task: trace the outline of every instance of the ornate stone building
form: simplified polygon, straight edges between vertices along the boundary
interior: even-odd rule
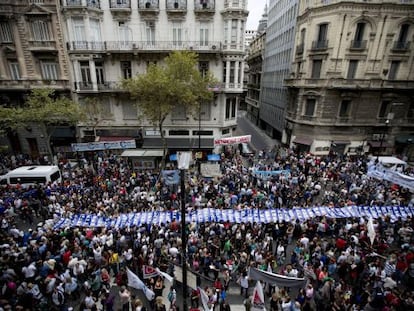
[[[289,100],[286,110],[286,120],[284,125],[283,142],[296,145],[299,149],[319,154],[326,154],[330,151],[354,154],[360,152],[405,155],[412,161],[414,157],[414,79],[414,51],[412,47],[414,32],[414,1],[323,1],[301,0],[296,27],[296,43],[290,77],[286,81],[289,91]]]
[[[0,98],[2,105],[17,106],[22,105],[31,89],[48,87],[54,89],[58,94],[70,96],[71,89],[69,64],[59,16],[59,6],[56,0],[2,0],[0,4]],[[47,152],[47,129],[34,124],[15,131],[6,129],[6,136],[1,138],[1,145],[9,147],[9,152],[24,153],[36,157]],[[75,141],[75,128],[61,127],[56,129],[51,134],[51,142],[56,152]]]

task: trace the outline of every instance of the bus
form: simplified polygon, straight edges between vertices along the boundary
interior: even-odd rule
[[[15,169],[0,177],[0,185],[17,185],[19,184],[24,186],[37,185],[41,184],[44,185],[50,183],[56,182],[58,183],[62,182],[62,176],[60,170],[58,166],[38,165],[31,166],[23,166]]]

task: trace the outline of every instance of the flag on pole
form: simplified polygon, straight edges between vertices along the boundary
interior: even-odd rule
[[[207,294],[202,288],[198,287],[198,289],[200,293],[200,297],[204,311],[210,311],[210,309],[208,305],[209,301],[209,298]]]
[[[129,286],[136,289],[141,290],[143,291],[148,301],[152,301],[155,297],[155,293],[143,283],[141,279],[128,268],[127,267],[127,271],[128,285]]]
[[[147,279],[158,276],[159,274],[153,267],[145,265],[144,264],[142,268],[143,272],[143,278],[146,279]]]
[[[263,288],[260,282],[258,280],[257,282],[253,292],[252,306],[251,310],[254,311],[265,311],[265,301],[264,297]]]
[[[158,268],[155,269],[157,273],[163,277],[165,279],[169,281],[167,282],[173,283],[173,279],[175,279],[167,273],[162,271]]]
[[[166,185],[171,185],[178,184],[180,180],[179,170],[162,170],[162,177]]]
[[[370,217],[367,224],[367,234],[370,240],[371,244],[372,245],[375,239],[376,235],[376,234],[373,222],[373,218],[371,217]]]

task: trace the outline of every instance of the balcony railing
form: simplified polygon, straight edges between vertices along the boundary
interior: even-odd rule
[[[128,51],[132,52],[147,51],[160,51],[183,50],[191,50],[208,53],[209,52],[213,53],[221,50],[220,42],[206,42],[202,44],[198,41],[188,41],[184,42],[174,41],[156,41],[152,42],[148,41],[101,41],[97,42],[93,41],[72,41],[67,43],[67,49],[70,51],[100,51],[104,52],[109,51]]]
[[[131,0],[110,0],[110,8],[113,9],[130,9],[131,7]]]
[[[352,40],[351,43],[350,49],[359,50],[367,49],[366,48],[367,44],[367,40]]]
[[[312,49],[315,50],[324,50],[328,48],[328,40],[321,40],[317,41],[313,41],[312,44]]]
[[[157,0],[139,0],[138,5],[138,9],[141,10],[149,10],[147,11],[159,10],[159,1]]]
[[[18,80],[6,80],[2,79],[4,80],[0,80],[0,89],[3,88],[24,89],[28,89],[34,87],[51,87],[57,89],[65,89],[70,87],[70,84],[68,80],[22,80],[24,79]]]
[[[63,6],[66,7],[84,7],[100,9],[100,1],[98,0],[62,0],[63,2]]]
[[[29,49],[33,50],[34,49],[54,49],[56,48],[56,44],[54,40],[50,41],[30,40],[32,41],[29,41],[30,45]]]
[[[187,9],[187,0],[167,0],[166,4],[166,8],[167,12],[186,11]]]
[[[392,50],[394,51],[403,52],[409,51],[408,50],[410,46],[410,42],[408,41],[395,41],[393,42],[393,46]]]
[[[194,8],[196,12],[214,11],[215,7],[215,3],[214,0],[194,0]]]
[[[225,0],[224,3],[224,8],[227,9],[239,9],[243,10],[247,9],[247,1],[245,0]]]

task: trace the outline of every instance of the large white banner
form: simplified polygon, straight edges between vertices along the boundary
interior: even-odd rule
[[[244,136],[229,137],[227,138],[214,139],[214,146],[221,145],[229,145],[241,143],[247,143],[251,141],[251,135],[246,135]]]
[[[267,209],[247,208],[242,210],[226,209],[219,209],[207,208],[194,210],[186,214],[186,221],[199,223],[208,222],[223,222],[228,221],[232,223],[272,223],[276,223],[282,221],[293,222],[298,219],[301,223],[313,217],[324,216],[330,218],[358,218],[363,217],[368,219],[371,217],[375,219],[380,217],[389,216],[392,222],[397,221],[399,218],[406,219],[414,216],[414,207],[400,206],[356,206],[336,207],[318,206],[318,207],[283,209]],[[122,228],[152,224],[171,223],[173,219],[181,221],[181,211],[151,211],[153,212],[130,213],[112,217],[107,217],[94,214],[75,214],[69,218],[61,217],[54,225],[55,229],[70,227],[95,227]]]
[[[91,151],[119,149],[134,149],[136,148],[136,144],[135,140],[124,140],[122,141],[109,141],[101,142],[79,143],[72,143],[71,145],[72,151],[77,152],[87,151]]]
[[[377,165],[369,165],[367,175],[374,178],[382,180],[386,180],[393,183],[401,186],[408,189],[412,192],[414,192],[414,177],[406,175],[403,174],[397,171],[390,169],[388,169],[379,164]]]

